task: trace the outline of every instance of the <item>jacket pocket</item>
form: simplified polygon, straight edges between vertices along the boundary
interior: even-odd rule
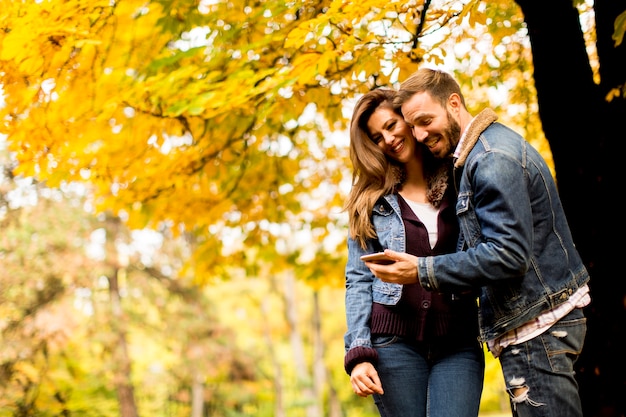
[[[380,304],[389,305],[393,305],[397,304],[401,297],[402,293],[402,284],[386,283],[378,279],[375,279],[372,290],[373,301]]]
[[[477,219],[475,211],[473,207],[470,193],[461,193],[457,198],[456,207],[455,207],[461,233],[460,242],[464,243],[463,249],[467,247],[473,247],[481,240],[481,230],[480,225]]]

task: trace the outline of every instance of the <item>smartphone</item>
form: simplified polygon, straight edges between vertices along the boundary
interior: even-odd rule
[[[377,253],[369,254],[361,256],[360,259],[364,261],[372,262],[382,264],[390,264],[395,262],[395,260],[389,257],[383,252],[379,252]]]

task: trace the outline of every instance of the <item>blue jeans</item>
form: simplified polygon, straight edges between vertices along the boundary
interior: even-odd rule
[[[483,385],[485,363],[483,350],[477,340],[475,346],[454,350],[436,349],[428,345],[409,343],[396,336],[375,337],[372,341],[379,355],[377,370],[385,393],[373,396],[381,417],[477,417]]]
[[[509,346],[503,350],[499,357],[514,417],[582,417],[583,415],[574,368],[574,364],[581,352],[586,331],[586,321],[582,309],[575,309],[556,323],[546,332],[524,343]]]

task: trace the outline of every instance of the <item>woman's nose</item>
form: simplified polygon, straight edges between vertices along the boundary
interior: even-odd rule
[[[384,133],[383,131],[383,137],[386,144],[390,144],[393,143],[395,136],[389,132],[385,131]]]

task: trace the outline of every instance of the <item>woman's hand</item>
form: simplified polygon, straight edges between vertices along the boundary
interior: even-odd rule
[[[354,392],[361,397],[366,397],[375,393],[380,394],[384,394],[383,388],[375,368],[370,362],[363,362],[356,365],[353,369],[350,376],[350,381]]]
[[[417,269],[417,258],[416,256],[401,252],[397,252],[389,249],[385,249],[384,253],[396,261],[396,262],[384,265],[372,262],[365,262],[366,265],[376,277],[385,282],[400,284],[412,284],[418,282]]]

